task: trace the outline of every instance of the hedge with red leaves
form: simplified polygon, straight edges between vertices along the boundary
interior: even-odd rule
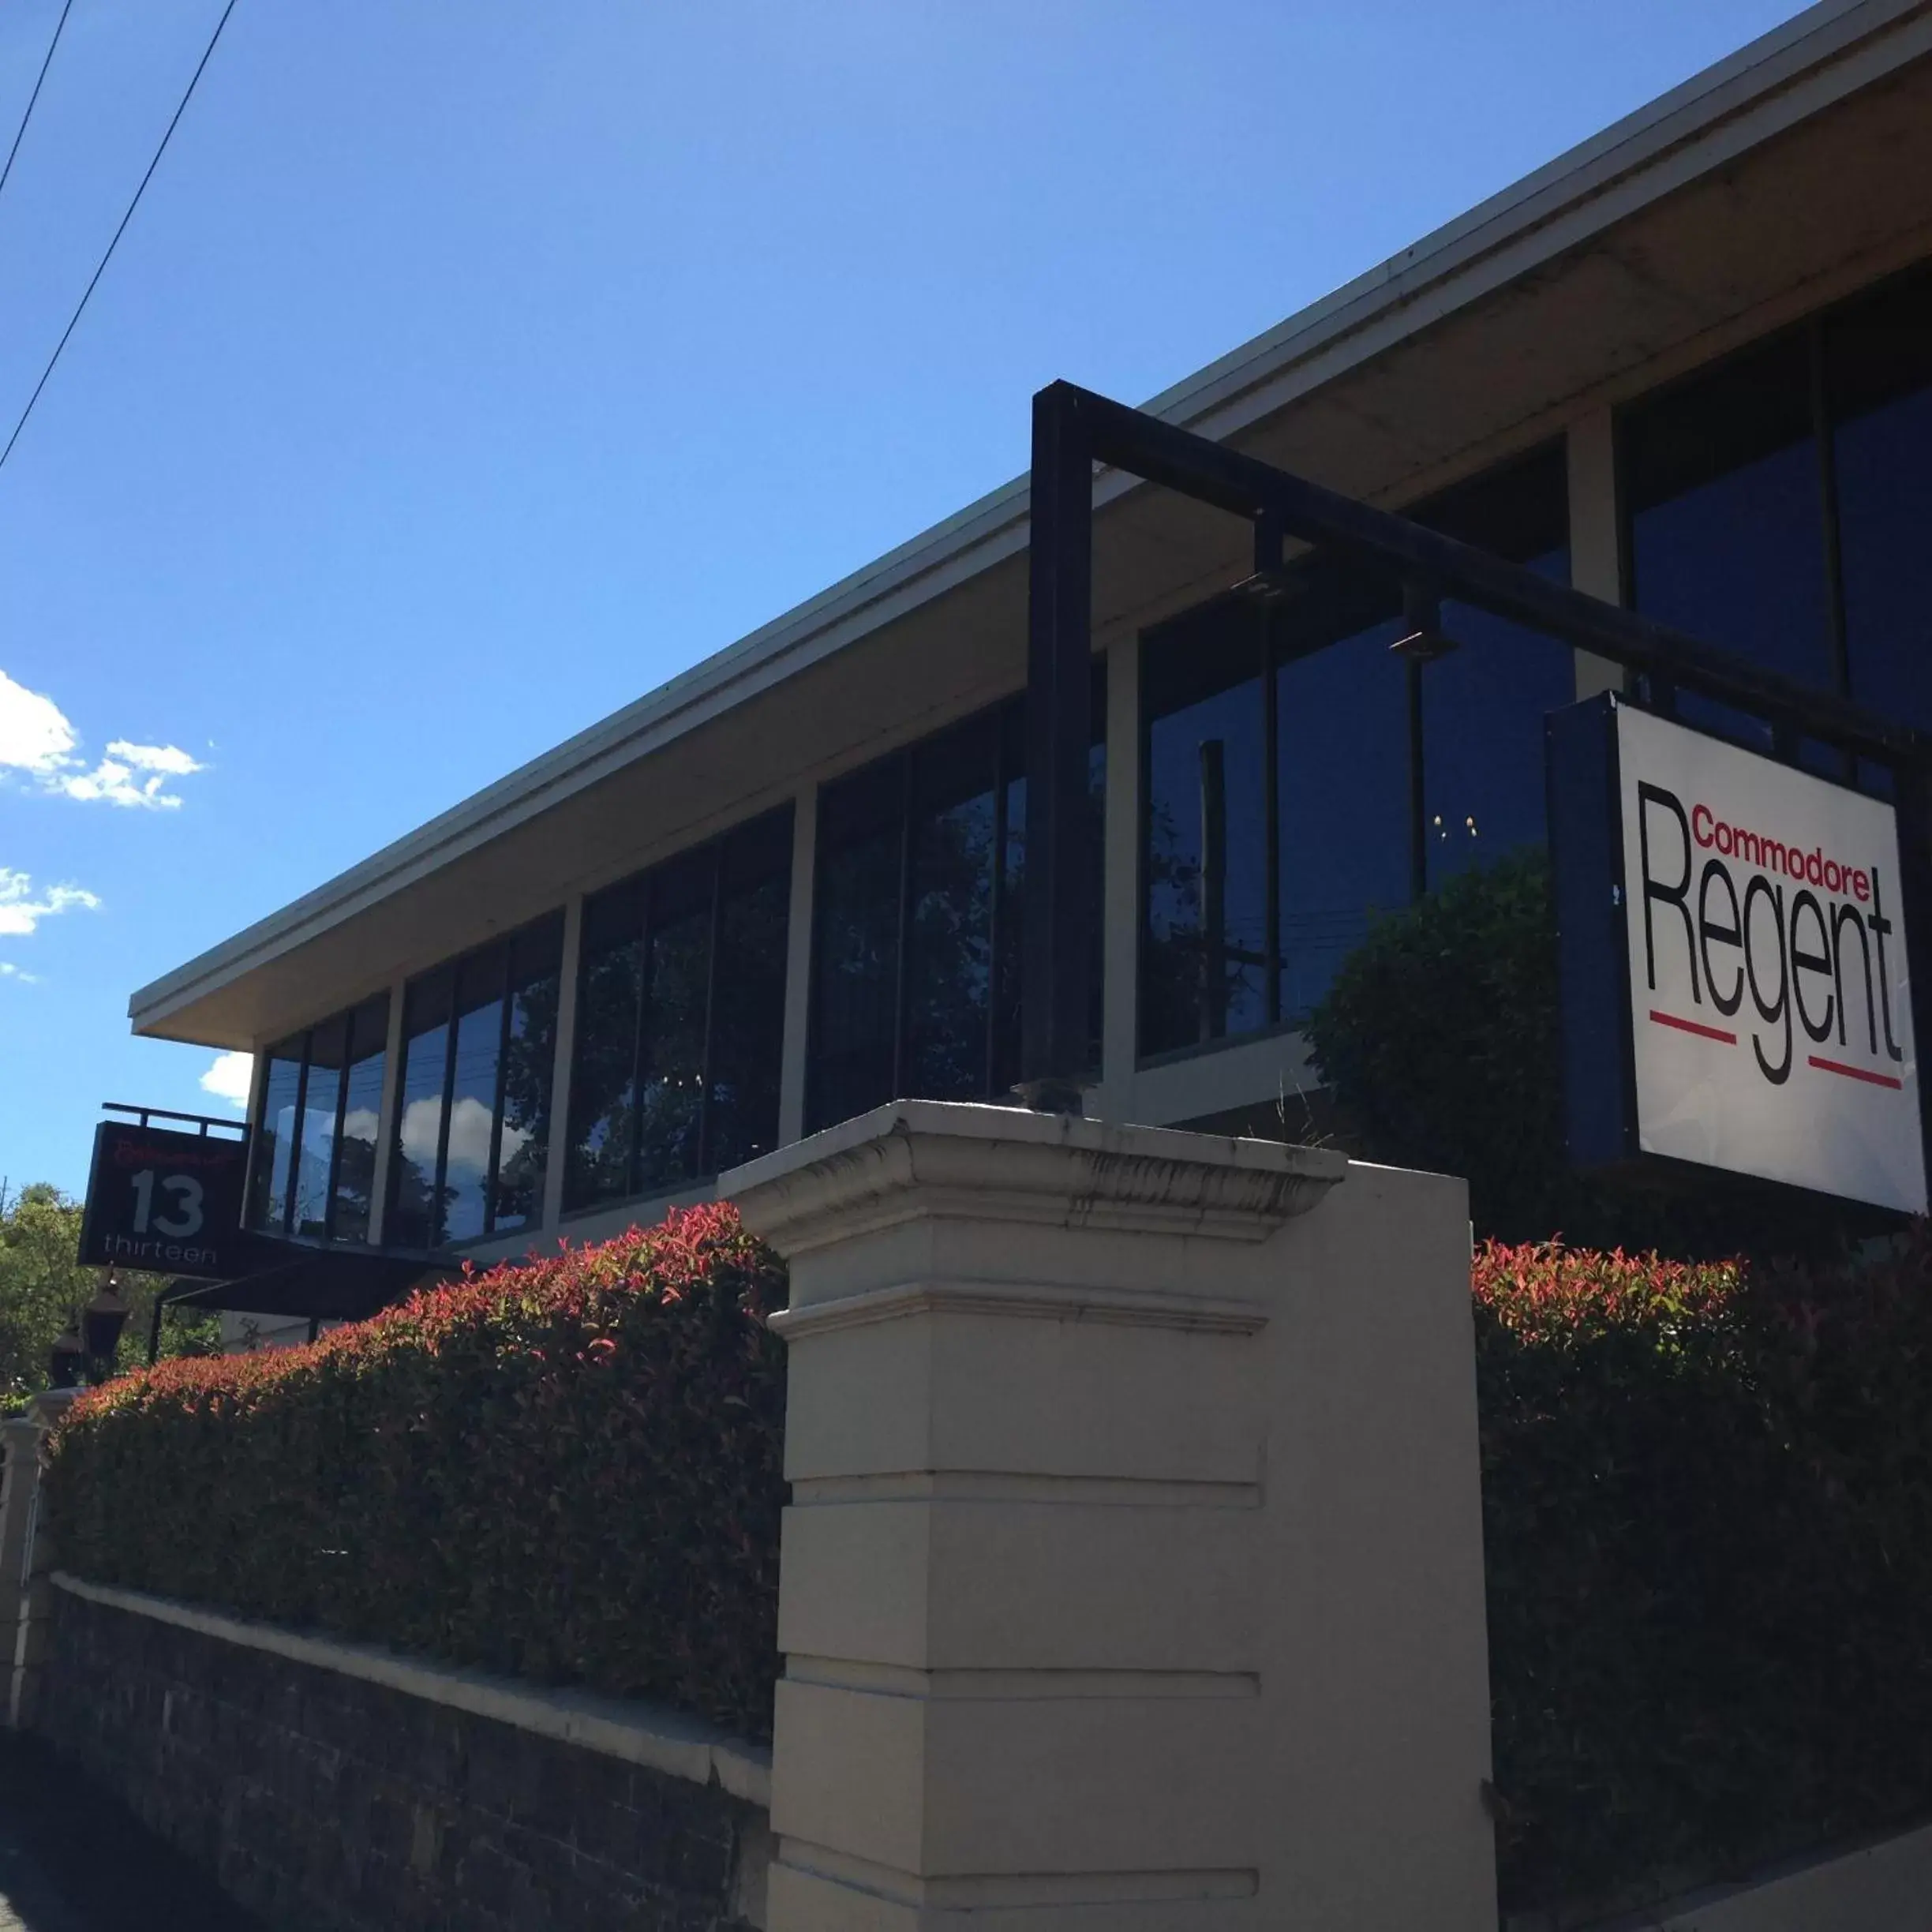
[[[1775,1857],[1919,1818],[1932,1810],[1932,1241],[1923,1226],[1881,1261],[1804,1270],[1729,1264],[1691,1266],[1546,1245],[1480,1249],[1474,1266],[1500,1874],[1508,1907],[1621,1904],[1735,1874]]]
[[[167,1363],[110,1383],[76,1403],[52,1440],[47,1501],[60,1563],[85,1576],[534,1679],[670,1700],[751,1735],[769,1736],[773,1676],[784,1393],[783,1352],[761,1318],[784,1298],[782,1267],[724,1206],[712,1204],[604,1243],[465,1277],[302,1349]]]

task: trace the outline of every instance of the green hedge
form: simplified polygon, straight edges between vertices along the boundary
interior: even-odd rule
[[[1932,1810],[1932,1241],[1923,1229],[1889,1258],[1857,1268],[1690,1265],[1541,1245],[1481,1249],[1473,1267],[1501,1879],[1510,1908],[1633,1900]],[[301,1350],[162,1365],[83,1398],[54,1434],[49,1500],[61,1561],[87,1576],[537,1678],[668,1698],[754,1735],[769,1735],[774,1670],[784,1361],[760,1318],[784,1297],[782,1270],[724,1208],[711,1207],[603,1245],[474,1277]]]
[[[468,1277],[299,1350],[168,1363],[110,1383],[77,1403],[52,1440],[47,1503],[62,1564],[86,1576],[546,1681],[573,1681],[612,1694],[664,1697],[752,1735],[769,1735],[773,1675],[784,1391],[783,1352],[761,1318],[784,1296],[782,1267],[724,1207],[708,1205],[608,1242]]]
[[[1932,1811],[1932,1240],[1923,1226],[1879,1262],[1809,1269],[1668,1263],[1544,1245],[1481,1249],[1474,1266],[1500,1874],[1512,1909],[1587,1898],[1619,1902],[1743,1872],[1768,1859],[1896,1825]]]

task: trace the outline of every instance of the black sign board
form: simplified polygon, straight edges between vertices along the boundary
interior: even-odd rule
[[[248,1141],[162,1129],[123,1121],[107,1121],[98,1126],[84,1210],[79,1260],[83,1265],[117,1266],[169,1275],[217,1280],[229,1279],[246,1268],[257,1243],[241,1229]]]

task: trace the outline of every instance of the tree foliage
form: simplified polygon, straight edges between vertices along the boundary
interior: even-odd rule
[[[1578,1173],[1565,1151],[1559,980],[1552,893],[1546,859],[1527,852],[1458,878],[1402,911],[1380,917],[1342,968],[1308,1026],[1312,1047],[1346,1134],[1357,1151],[1376,1162],[1466,1176],[1477,1234],[1513,1242],[1563,1237],[1574,1245],[1712,1258],[1740,1253],[1827,1255],[1880,1223],[1859,1210],[1785,1187],[1705,1169]]]
[[[49,1184],[29,1184],[0,1208],[0,1400],[15,1402],[47,1387],[52,1344],[100,1285],[100,1272],[77,1264],[82,1208]],[[116,1365],[124,1370],[144,1361],[155,1296],[167,1286],[167,1277],[122,1271],[116,1284],[131,1306]],[[193,1322],[174,1319],[164,1324],[163,1352],[170,1354],[204,1350],[215,1345],[215,1324],[205,1317]]]

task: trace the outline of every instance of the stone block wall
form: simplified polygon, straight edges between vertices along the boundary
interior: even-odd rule
[[[759,1807],[718,1789],[384,1686],[62,1592],[51,1627],[42,1721],[56,1750],[123,1798],[150,1827],[216,1874],[224,1890],[280,1932],[736,1932],[762,1922],[766,1819]]]

